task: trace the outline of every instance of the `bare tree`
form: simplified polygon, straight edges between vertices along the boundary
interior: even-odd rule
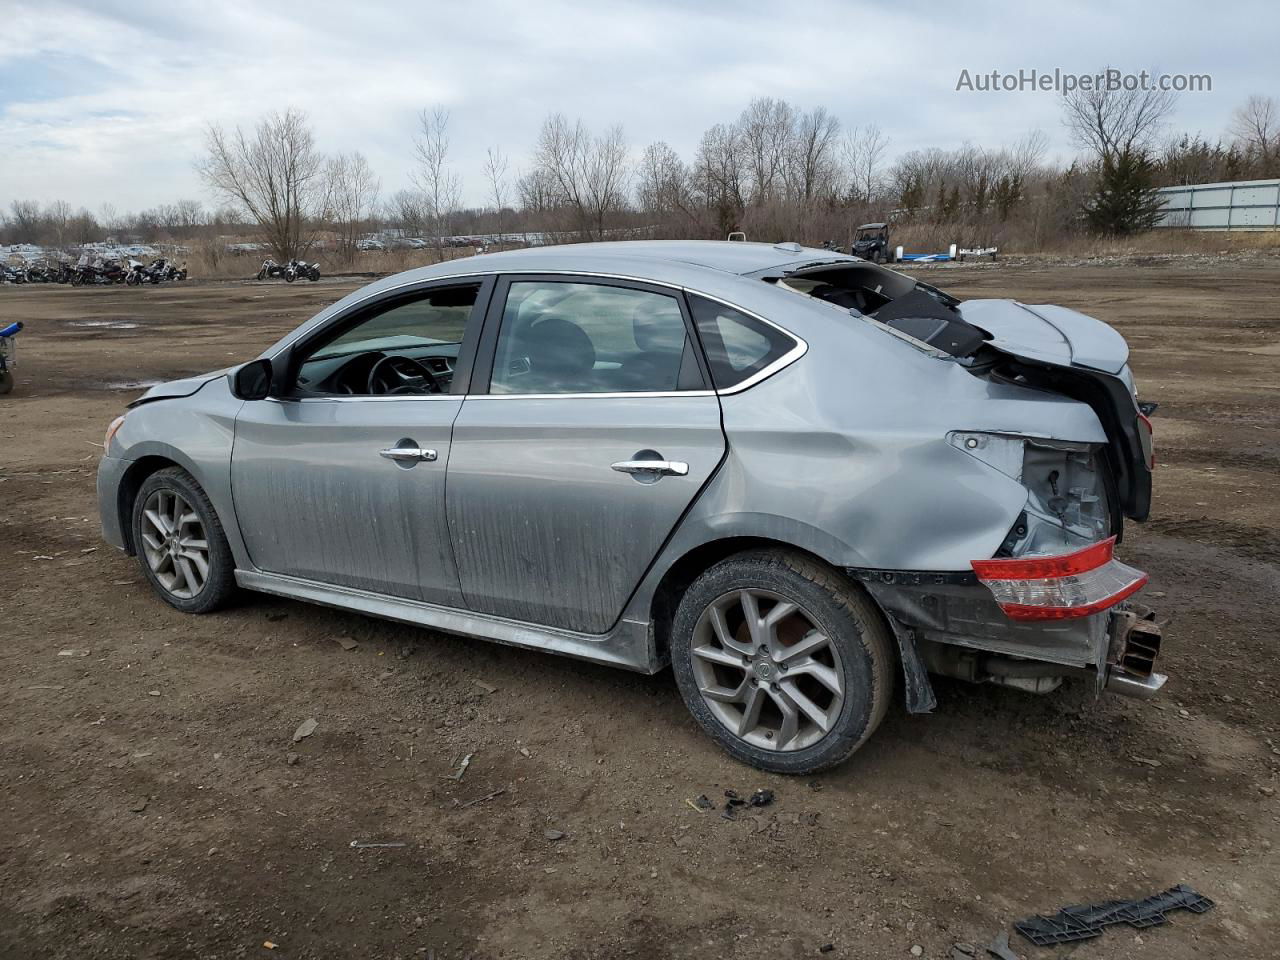
[[[1272,97],[1255,94],[1249,97],[1244,104],[1236,108],[1232,115],[1229,131],[1247,150],[1256,153],[1264,166],[1268,165],[1272,156],[1280,150],[1280,104]]]
[[[721,237],[740,228],[746,205],[746,190],[740,150],[740,137],[735,127],[717,123],[705,132],[700,142],[693,173],[695,188],[700,194],[705,208],[715,215],[717,232]]]
[[[837,156],[840,126],[839,120],[823,107],[817,107],[796,119],[791,140],[789,175],[791,194],[804,203],[834,195],[837,189],[839,163]]]
[[[313,135],[303,113],[290,107],[284,113],[270,112],[250,134],[238,127],[231,133],[214,124],[208,128],[206,138],[207,154],[196,168],[211,188],[241,214],[255,222],[276,259],[284,261],[303,255],[314,241],[315,218],[323,212],[326,196],[323,156],[316,150]]]
[[[35,243],[39,239],[40,219],[40,211],[38,203],[32,200],[21,201],[13,200],[10,206],[10,220],[16,240],[21,243]]]
[[[845,139],[843,145],[844,160],[850,175],[850,195],[855,201],[870,204],[881,191],[882,169],[890,141],[873,122],[864,127],[852,129]]]
[[[448,130],[449,112],[441,106],[422,110],[419,119],[420,130],[414,140],[415,152],[419,166],[413,178],[423,193],[435,240],[438,255],[443,257],[443,237],[450,232],[449,223],[453,214],[460,205],[461,179],[447,166],[450,144]]]
[[[507,177],[509,164],[500,147],[491,147],[486,150],[484,171],[490,192],[489,197],[495,212],[497,231],[500,234],[504,232],[505,215],[508,199],[508,188]]]
[[[418,191],[402,190],[396,192],[385,204],[385,217],[395,222],[411,237],[421,237],[426,230],[428,223],[428,216],[422,194]]]
[[[667,143],[659,141],[648,146],[643,153],[638,170],[637,198],[641,210],[659,221],[667,234],[689,235],[690,228],[694,228],[695,237],[703,229],[699,222],[699,205],[695,196],[691,173],[679,156]]]
[[[602,239],[605,235],[607,223],[615,213],[625,208],[627,184],[629,176],[625,138],[621,126],[610,127],[602,136],[594,138],[579,119],[572,126],[562,114],[556,113],[544,120],[534,160],[554,185],[559,202],[573,211],[580,232]]]
[[[365,157],[358,151],[331,156],[326,168],[329,201],[328,213],[337,233],[339,254],[345,262],[350,263],[354,260],[363,226],[373,215],[381,182],[374,174]]]
[[[1104,86],[1100,89],[1076,89],[1062,96],[1064,121],[1077,143],[1091,152],[1099,163],[1124,154],[1147,150],[1176,105],[1177,96],[1174,92],[1155,89],[1112,89]]]
[[[752,202],[760,204],[776,198],[780,193],[784,184],[785,165],[791,151],[796,122],[795,110],[787,102],[768,97],[754,99],[739,117],[737,132],[746,161],[746,170]]]

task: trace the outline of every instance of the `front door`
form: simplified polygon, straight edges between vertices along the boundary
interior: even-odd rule
[[[679,292],[645,285],[594,279],[513,277],[499,283],[490,308],[475,379],[480,387],[467,397],[455,423],[447,483],[447,510],[462,592],[470,609],[513,619],[590,633],[604,633],[613,624],[668,536],[718,465],[725,449],[718,399],[710,389]]]
[[[250,559],[262,571],[448,605],[460,605],[461,597],[445,517],[445,479],[453,423],[461,408],[464,383],[453,384],[454,369],[473,347],[467,337],[480,286],[472,284],[419,291],[336,320],[293,350],[288,386],[281,397],[246,403],[236,420],[231,472],[235,507]]]

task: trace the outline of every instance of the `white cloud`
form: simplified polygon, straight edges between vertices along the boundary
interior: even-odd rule
[[[754,95],[782,96],[805,108],[822,104],[851,126],[875,121],[891,136],[893,152],[930,145],[1001,144],[1037,126],[1049,133],[1060,155],[1069,152],[1053,95],[955,93],[958,72],[1056,67],[1085,73],[1109,62],[1135,71],[1156,62],[1166,71],[1213,73],[1214,93],[1183,96],[1177,123],[1216,137],[1233,106],[1251,92],[1277,93],[1268,31],[1234,31],[1231,49],[1219,52],[1186,26],[1204,11],[1193,3],[1138,8],[1109,3],[1020,9],[985,4],[853,3],[824,0],[786,7],[773,3],[571,3],[560,0],[467,4],[314,0],[305,4],[132,2],[19,3],[0,33],[0,203],[23,197],[134,209],[205,193],[193,169],[207,123],[251,124],[268,109],[292,105],[308,110],[322,149],[365,151],[389,192],[409,182],[415,114],[425,105],[441,103],[451,108],[455,158],[471,200],[482,197],[480,167],[486,147],[500,143],[519,165],[527,155],[543,116],[557,109],[597,127],[621,121],[637,153],[648,142],[663,138],[689,157],[706,126],[734,118]],[[1232,11],[1233,23],[1270,22],[1271,8],[1258,2]]]

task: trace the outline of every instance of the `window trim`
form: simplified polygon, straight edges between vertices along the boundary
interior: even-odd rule
[[[483,286],[477,304],[487,298],[480,343],[467,360],[472,363],[481,356],[484,348],[483,329],[487,326],[497,280],[513,277],[545,276],[549,278],[574,277],[622,281],[700,296],[727,306],[773,327],[794,341],[793,349],[748,379],[729,388],[700,391],[679,391],[674,395],[685,396],[717,395],[727,396],[742,392],[782,370],[804,356],[808,349],[807,341],[792,331],[748,308],[705,291],[661,280],[614,273],[549,269],[545,268],[522,270],[515,268],[497,272],[477,270],[424,279],[415,278],[369,295],[354,303],[343,314],[327,318],[310,331],[304,324],[285,337],[271,354],[262,354],[274,362],[334,322],[368,305],[410,290],[452,285],[460,281],[479,279]],[[602,394],[598,393],[538,395],[526,394],[497,395],[470,392],[478,381],[473,366],[465,399],[489,399],[608,398],[643,396],[661,396],[665,394]],[[693,332],[706,382],[712,384],[704,351],[695,327]],[[332,398],[346,402],[372,398]],[[453,393],[439,397],[460,396]],[[683,308],[688,315],[688,306],[686,302]],[[459,369],[463,365],[460,352]],[[324,398],[312,398],[326,403]],[[458,381],[457,367],[454,382]]]
[[[274,365],[283,359],[285,365],[280,371],[273,370],[273,395],[266,399],[284,403],[374,402],[461,399],[467,395],[472,385],[472,377],[483,317],[488,308],[496,278],[491,274],[467,274],[403,284],[363,299],[304,333],[291,339],[270,357]],[[298,356],[316,345],[335,338],[377,315],[430,295],[434,290],[477,285],[476,298],[466,321],[449,393],[410,395],[299,396],[294,394],[301,363]],[[275,386],[284,387],[279,396],[275,392]]]
[[[490,298],[478,349],[468,400],[575,399],[609,399],[647,397],[689,397],[714,395],[709,367],[681,286],[646,279],[568,271],[540,271],[505,271],[499,275]],[[603,392],[515,393],[496,394],[491,392],[493,366],[511,284],[538,281],[553,283],[582,283],[597,286],[609,286],[652,293],[674,299],[680,312],[702,381],[702,387],[686,390]]]
[[[785,368],[806,354],[808,347],[807,341],[776,323],[748,309],[717,296],[694,290],[686,290],[686,295],[697,296],[720,304],[767,325],[793,341],[792,348],[751,376],[733,386],[714,390],[718,395],[725,396],[742,392]]]

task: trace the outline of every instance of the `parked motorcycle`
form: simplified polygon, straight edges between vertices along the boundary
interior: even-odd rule
[[[109,284],[122,283],[126,281],[129,271],[119,260],[97,261],[90,263],[83,259],[77,264],[70,282],[75,286],[91,284]]]
[[[27,273],[25,267],[14,267],[7,264],[0,264],[0,283],[22,284],[28,282]]]
[[[299,278],[305,278],[312,281],[318,281],[320,277],[320,271],[317,263],[310,263],[294,259],[283,265],[276,263],[272,258],[267,258],[262,264],[255,279],[261,280],[278,277],[284,279],[290,283]]]

